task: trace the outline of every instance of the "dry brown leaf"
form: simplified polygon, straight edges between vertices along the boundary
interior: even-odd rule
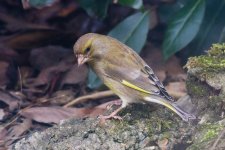
[[[49,99],[49,96],[48,95],[40,98],[35,101],[37,101],[41,103],[43,103],[47,102],[51,104],[51,105],[58,106],[63,105],[69,102],[74,99],[74,95],[76,95],[76,92],[72,91],[74,90],[69,89],[67,90],[59,90],[53,93]]]
[[[0,61],[4,61],[9,62],[13,60],[17,62],[19,62],[17,61],[21,58],[19,58],[19,54],[17,53],[13,50],[8,48],[1,44],[1,41],[0,43]]]
[[[1,127],[0,130],[0,140],[3,140],[7,134],[7,130],[3,127]]]
[[[63,78],[62,83],[61,81],[61,85],[68,84],[77,84],[85,81],[87,77],[88,71],[87,67],[84,65],[77,67],[79,66],[75,65],[71,68],[70,69]]]
[[[8,37],[5,37],[4,40],[0,41],[3,43],[8,47],[14,49],[24,50],[28,50],[45,45],[49,45],[51,39],[51,43],[54,43],[60,42],[56,40],[59,40],[58,37],[63,36],[64,33],[57,31],[59,30],[49,29],[32,29],[34,30],[30,30],[18,33]]]
[[[72,108],[54,107],[35,107],[22,110],[20,114],[25,117],[29,119],[36,120],[34,121],[45,123],[58,123],[61,121],[59,120],[64,120],[70,118],[81,118],[91,116],[97,116],[103,113],[107,108],[108,103],[104,103],[104,104],[91,108]]]
[[[10,31],[13,32],[24,30],[31,29],[49,29],[51,28],[46,25],[36,24],[24,21],[24,20],[20,18],[20,19],[16,17],[14,17],[10,14],[5,13],[1,12],[0,15],[0,20],[6,24],[5,28]]]
[[[0,101],[4,102],[5,103],[9,106],[9,109],[11,112],[19,107],[20,101],[19,99],[8,92],[1,89],[0,90]]]
[[[7,70],[9,66],[9,63],[1,61],[0,64],[0,86],[6,86],[7,83],[8,85],[9,80],[8,76],[6,74]]]
[[[7,133],[7,130],[3,127],[1,127],[0,130],[0,150],[2,146],[3,148],[4,146]]]
[[[44,85],[48,85],[51,80],[52,82],[52,79],[56,77],[56,74],[64,73],[68,71],[74,64],[74,58],[66,58],[56,65],[47,68],[42,70],[40,74],[39,74],[37,78],[29,80],[28,82],[27,80],[26,86],[30,87],[34,87]]]
[[[4,120],[6,118],[7,114],[4,110],[5,109],[0,109],[0,121]]]
[[[5,141],[7,146],[11,145],[15,140],[20,139],[22,135],[30,129],[32,125],[32,121],[29,119],[25,119],[21,122],[23,123],[18,123],[15,125],[9,128],[7,132],[7,137],[6,135]]]
[[[166,87],[167,90],[169,94],[171,94],[173,97],[178,98],[185,96],[187,94],[186,85],[184,81],[179,81],[181,82],[169,82],[167,86]]]
[[[67,49],[59,46],[46,46],[48,47],[43,47],[37,48],[32,50],[30,56],[30,63],[35,69],[42,70],[52,66],[58,65],[60,62],[60,61],[64,59],[64,62],[67,58],[65,57],[71,56],[71,49]]]

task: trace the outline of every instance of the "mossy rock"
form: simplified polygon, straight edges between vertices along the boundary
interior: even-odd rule
[[[206,55],[198,56],[189,58],[189,59],[185,67],[188,69],[187,87],[188,93],[191,97],[192,98],[192,102],[196,105],[200,117],[204,115],[205,114],[213,112],[213,114],[208,115],[212,117],[211,119],[219,118],[219,117],[223,112],[224,108],[222,107],[225,101],[225,44],[213,44],[213,45],[207,53]]]
[[[205,55],[193,57],[189,58],[189,59],[185,67],[188,69],[187,81],[186,82],[188,94],[189,94],[194,105],[196,106],[198,117],[200,120],[198,124],[195,128],[195,133],[193,133],[192,138],[193,142],[191,146],[188,147],[188,150],[192,150],[211,149],[211,148],[218,149],[225,149],[225,135],[222,135],[217,143],[218,138],[225,127],[225,120],[223,116],[224,112],[225,94],[225,44],[214,44]]]
[[[169,149],[173,149],[179,145],[179,144],[186,147],[191,144],[186,141],[189,141],[193,130],[191,125],[182,121],[178,116],[160,106],[157,110],[151,111],[154,107],[147,105],[135,104],[127,108],[120,114],[125,116],[123,116],[123,121],[115,120],[108,120],[104,123],[101,123],[99,119],[95,118],[77,119],[72,119],[64,122],[59,125],[53,127],[46,130],[47,131],[33,133],[30,137],[24,138],[17,142],[12,149],[18,150],[21,149],[36,149],[40,150],[45,149],[55,149],[59,150],[70,149],[83,149],[88,150],[107,149],[112,150],[141,149],[145,150],[152,149],[157,150],[161,149],[159,143],[162,141],[169,141],[165,144]]]
[[[213,44],[211,48],[208,50],[206,55],[198,56],[194,57],[190,57],[188,61],[188,62],[185,67],[189,68],[187,69],[189,70],[194,68],[198,68],[201,69],[201,72],[207,72],[207,75],[210,72],[217,72],[224,71],[225,69],[225,43],[221,44]]]
[[[196,129],[197,132],[196,133],[193,137],[193,139],[194,143],[186,149],[189,150],[195,150],[210,149],[215,148],[213,149],[219,150],[223,150],[225,147],[225,135],[222,135],[224,131],[223,131],[225,128],[225,119],[222,120],[217,122],[211,123],[206,123],[198,126]]]

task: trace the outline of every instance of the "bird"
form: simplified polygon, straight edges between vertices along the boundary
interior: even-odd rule
[[[76,57],[78,62],[78,66],[86,64],[92,69],[108,88],[114,92],[122,101],[121,106],[114,111],[109,115],[105,116],[100,116],[104,119],[109,119],[113,118],[118,119],[123,119],[116,114],[120,111],[124,108],[129,104],[134,103],[156,103],[164,106],[171,110],[179,116],[185,121],[188,121],[196,118],[194,114],[187,112],[178,106],[175,101],[168,93],[163,85],[153,71],[141,57],[132,49],[118,40],[108,36],[95,33],[88,33],[81,36],[75,43],[73,47],[74,53]]]

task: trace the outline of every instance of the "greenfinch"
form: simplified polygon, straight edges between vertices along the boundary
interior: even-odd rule
[[[74,52],[78,60],[78,65],[83,65],[81,64],[87,63],[100,78],[108,88],[112,90],[122,101],[121,106],[108,116],[101,116],[105,119],[111,118],[122,119],[117,114],[120,110],[126,106],[131,103],[142,103],[151,102],[163,105],[177,114],[185,121],[196,118],[194,115],[184,111],[176,104],[171,96],[167,92],[162,84],[154,73],[153,71],[137,53],[129,47],[115,39],[108,36],[93,33],[89,33],[80,37],[74,45]]]

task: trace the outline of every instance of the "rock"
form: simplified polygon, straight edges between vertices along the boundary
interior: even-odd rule
[[[12,148],[16,150],[25,149],[33,150],[52,149],[62,150],[67,149],[77,149],[94,150],[101,149],[118,150],[133,149],[156,150],[160,149],[158,145],[158,141],[162,141],[164,139],[168,139],[168,144],[166,145],[168,149],[172,149],[179,144],[179,142],[185,137],[190,140],[190,135],[193,130],[190,124],[182,122],[177,115],[172,113],[161,107],[155,111],[151,112],[152,106],[141,105],[133,105],[124,110],[120,115],[124,116],[124,121],[112,120],[108,120],[104,123],[101,123],[98,118],[75,119],[64,121],[58,125],[57,125],[42,132],[36,132],[26,138],[24,138],[17,142]],[[130,114],[127,112],[131,112]]]
[[[189,150],[204,149],[220,150],[225,149],[225,120],[224,116],[225,86],[225,44],[221,45],[217,44],[210,49],[206,55],[190,58],[186,66],[188,70],[187,89],[189,96],[185,96],[177,102],[177,104],[190,112],[193,112],[198,115],[199,119],[194,122],[187,123],[182,121],[177,115],[166,109],[161,106],[155,105],[153,107],[149,105],[136,104],[123,110],[120,114],[123,118],[123,121],[113,120],[107,120],[105,123],[101,122],[96,118],[74,119],[64,121],[58,125],[41,132],[36,132],[29,136],[18,141],[13,147],[14,150],[27,149],[31,150],[54,149],[60,150],[69,149],[81,149],[90,150],[105,149],[114,150],[137,149],[150,150],[167,149],[174,150],[187,149]]]
[[[201,118],[207,114],[209,116],[208,120],[214,121],[218,121],[224,113],[224,109],[223,105],[225,101],[225,45],[214,44],[211,48],[207,53],[208,54],[196,57],[194,57],[190,58],[186,66],[188,69],[187,86],[187,90],[190,96],[191,96],[192,102],[196,105],[198,113],[200,117]]]
[[[196,57],[190,58],[186,66],[188,70],[187,83],[187,91],[191,98],[192,102],[196,107],[197,114],[200,120],[195,130],[196,131],[192,136],[193,141],[194,141],[192,145],[188,147],[189,150],[196,149],[225,149],[225,134],[224,136],[225,128],[224,110],[225,94],[225,44],[219,45],[221,44],[214,44],[207,53],[208,54]]]

